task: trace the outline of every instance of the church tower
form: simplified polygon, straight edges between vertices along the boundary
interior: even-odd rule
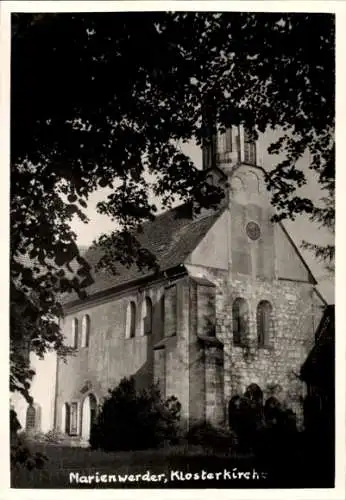
[[[240,277],[253,280],[275,280],[275,251],[274,230],[271,218],[273,213],[265,183],[264,171],[260,164],[258,140],[254,140],[252,136],[243,125],[232,125],[222,132],[218,131],[206,139],[203,149],[203,169],[210,171],[222,171],[227,178],[227,189],[228,219],[228,260],[229,278]]]
[[[249,133],[243,125],[236,126],[232,125],[223,132],[219,131],[206,139],[203,148],[203,169],[206,170],[217,167],[221,170],[228,176],[236,165],[245,164],[259,167],[260,163],[258,148],[258,141],[253,140]]]

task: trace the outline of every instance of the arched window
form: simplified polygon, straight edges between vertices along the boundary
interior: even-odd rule
[[[267,346],[269,343],[270,333],[272,329],[272,307],[270,302],[264,300],[259,303],[257,307],[257,337],[259,346]]]
[[[77,348],[78,348],[78,319],[76,318],[75,317],[72,321],[72,339],[71,343],[72,347]]]
[[[130,338],[135,336],[136,326],[136,304],[132,301],[128,304],[127,308],[126,317],[126,330],[125,334],[126,338]]]
[[[143,333],[144,335],[151,334],[152,332],[152,303],[150,298],[146,297],[144,302],[143,303],[142,317],[143,325]]]
[[[241,298],[237,298],[233,303],[232,309],[233,325],[233,339],[234,345],[242,346],[246,341],[248,334],[248,306],[246,301]]]
[[[89,315],[84,315],[82,322],[82,333],[81,346],[83,347],[87,347],[89,346],[90,328],[90,319]]]

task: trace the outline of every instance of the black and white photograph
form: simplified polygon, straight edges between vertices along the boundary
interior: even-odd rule
[[[314,11],[285,9],[268,10],[270,2],[259,2],[256,11],[227,2],[200,2],[197,9],[189,8],[189,2],[152,2],[132,2],[132,9],[122,8],[122,2],[110,2],[107,11],[98,11],[98,2],[53,2],[30,9],[31,2],[16,2],[10,13],[9,98],[10,124],[9,187],[9,379],[10,489],[252,489],[335,489],[336,460],[335,333],[335,38],[336,14],[322,1]]]

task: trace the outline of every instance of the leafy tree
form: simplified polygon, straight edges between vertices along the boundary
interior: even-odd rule
[[[101,406],[97,420],[91,431],[90,443],[93,448],[100,448],[106,451],[125,450],[145,449],[157,446],[165,440],[174,441],[177,437],[181,406],[177,398],[171,397],[165,400],[161,396],[159,389],[155,385],[146,390],[136,391],[135,379],[131,377],[122,379],[117,387],[111,390]]]
[[[89,265],[80,254],[70,223],[76,217],[87,223],[85,212],[90,194],[105,186],[113,191],[97,208],[119,222],[120,232],[100,238],[112,261],[151,267],[155,264],[153,257],[136,245],[133,230],[154,217],[158,207],[149,198],[150,189],[169,208],[174,198],[187,202],[195,201],[201,206],[215,205],[221,196],[216,187],[206,185],[203,175],[181,151],[178,144],[193,140],[199,145],[208,139],[217,126],[244,123],[255,134],[278,126],[282,132],[280,139],[271,145],[271,152],[285,152],[285,158],[268,175],[268,183],[280,219],[304,212],[323,225],[333,227],[334,205],[315,206],[312,201],[298,196],[296,189],[306,182],[304,172],[298,169],[297,161],[307,149],[310,154],[310,165],[330,200],[334,196],[334,16],[325,14],[165,12],[70,14],[12,14],[11,94],[11,289],[11,389],[29,388],[31,369],[16,357],[18,343],[27,342],[31,350],[42,356],[50,348],[62,349],[63,339],[55,318],[62,315],[61,294],[74,290],[82,297],[91,279]],[[319,249],[323,257],[333,256],[333,248]]]
[[[294,413],[290,408],[286,408],[278,399],[272,396],[264,401],[261,389],[255,384],[250,384],[243,395],[237,395],[233,396],[229,403],[228,411],[230,428],[234,431],[238,438],[238,443],[241,448],[250,449],[263,458],[267,457],[272,458],[279,454],[288,456],[296,445],[297,435],[296,417]]]

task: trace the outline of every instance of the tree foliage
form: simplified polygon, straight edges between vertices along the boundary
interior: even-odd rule
[[[109,390],[109,395],[104,401],[99,411],[96,423],[91,430],[90,443],[92,448],[100,448],[106,451],[131,450],[153,448],[161,444],[165,440],[174,442],[178,436],[181,405],[176,397],[172,396],[167,399],[163,399],[157,386],[153,386],[145,390],[137,391],[134,377],[122,379],[116,388]]]
[[[238,438],[240,447],[246,449],[250,448],[263,459],[267,458],[274,459],[278,458],[278,454],[287,457],[297,445],[297,435],[296,416],[292,410],[281,403],[275,396],[268,397],[264,402],[262,390],[255,384],[251,384],[243,395],[237,395],[233,396],[229,403],[229,423],[230,427],[236,434]]]
[[[193,140],[200,145],[219,126],[243,123],[256,133],[277,127],[283,132],[278,141],[271,145],[271,152],[285,152],[285,157],[268,175],[268,183],[279,217],[292,217],[304,211],[321,224],[333,226],[334,206],[315,206],[312,201],[298,196],[295,190],[306,182],[304,172],[297,167],[297,161],[308,149],[311,167],[330,200],[334,192],[334,17],[326,14],[165,12],[62,14],[12,14],[11,107],[11,350],[14,354],[10,388],[15,389],[31,380],[28,368],[17,370],[16,347],[25,338],[33,351],[42,356],[51,345],[56,349],[63,348],[63,338],[54,317],[62,315],[60,294],[74,290],[81,295],[90,282],[90,267],[80,254],[70,223],[75,217],[87,223],[86,210],[90,194],[106,186],[113,191],[98,207],[99,211],[112,217],[120,226],[120,233],[102,237],[102,244],[115,261],[123,258],[130,244],[129,261],[152,267],[152,258],[136,248],[131,234],[142,222],[154,218],[158,208],[149,196],[150,190],[168,207],[175,198],[188,202],[196,199],[202,207],[221,196],[216,187],[206,186],[203,174],[181,150],[179,144]]]

